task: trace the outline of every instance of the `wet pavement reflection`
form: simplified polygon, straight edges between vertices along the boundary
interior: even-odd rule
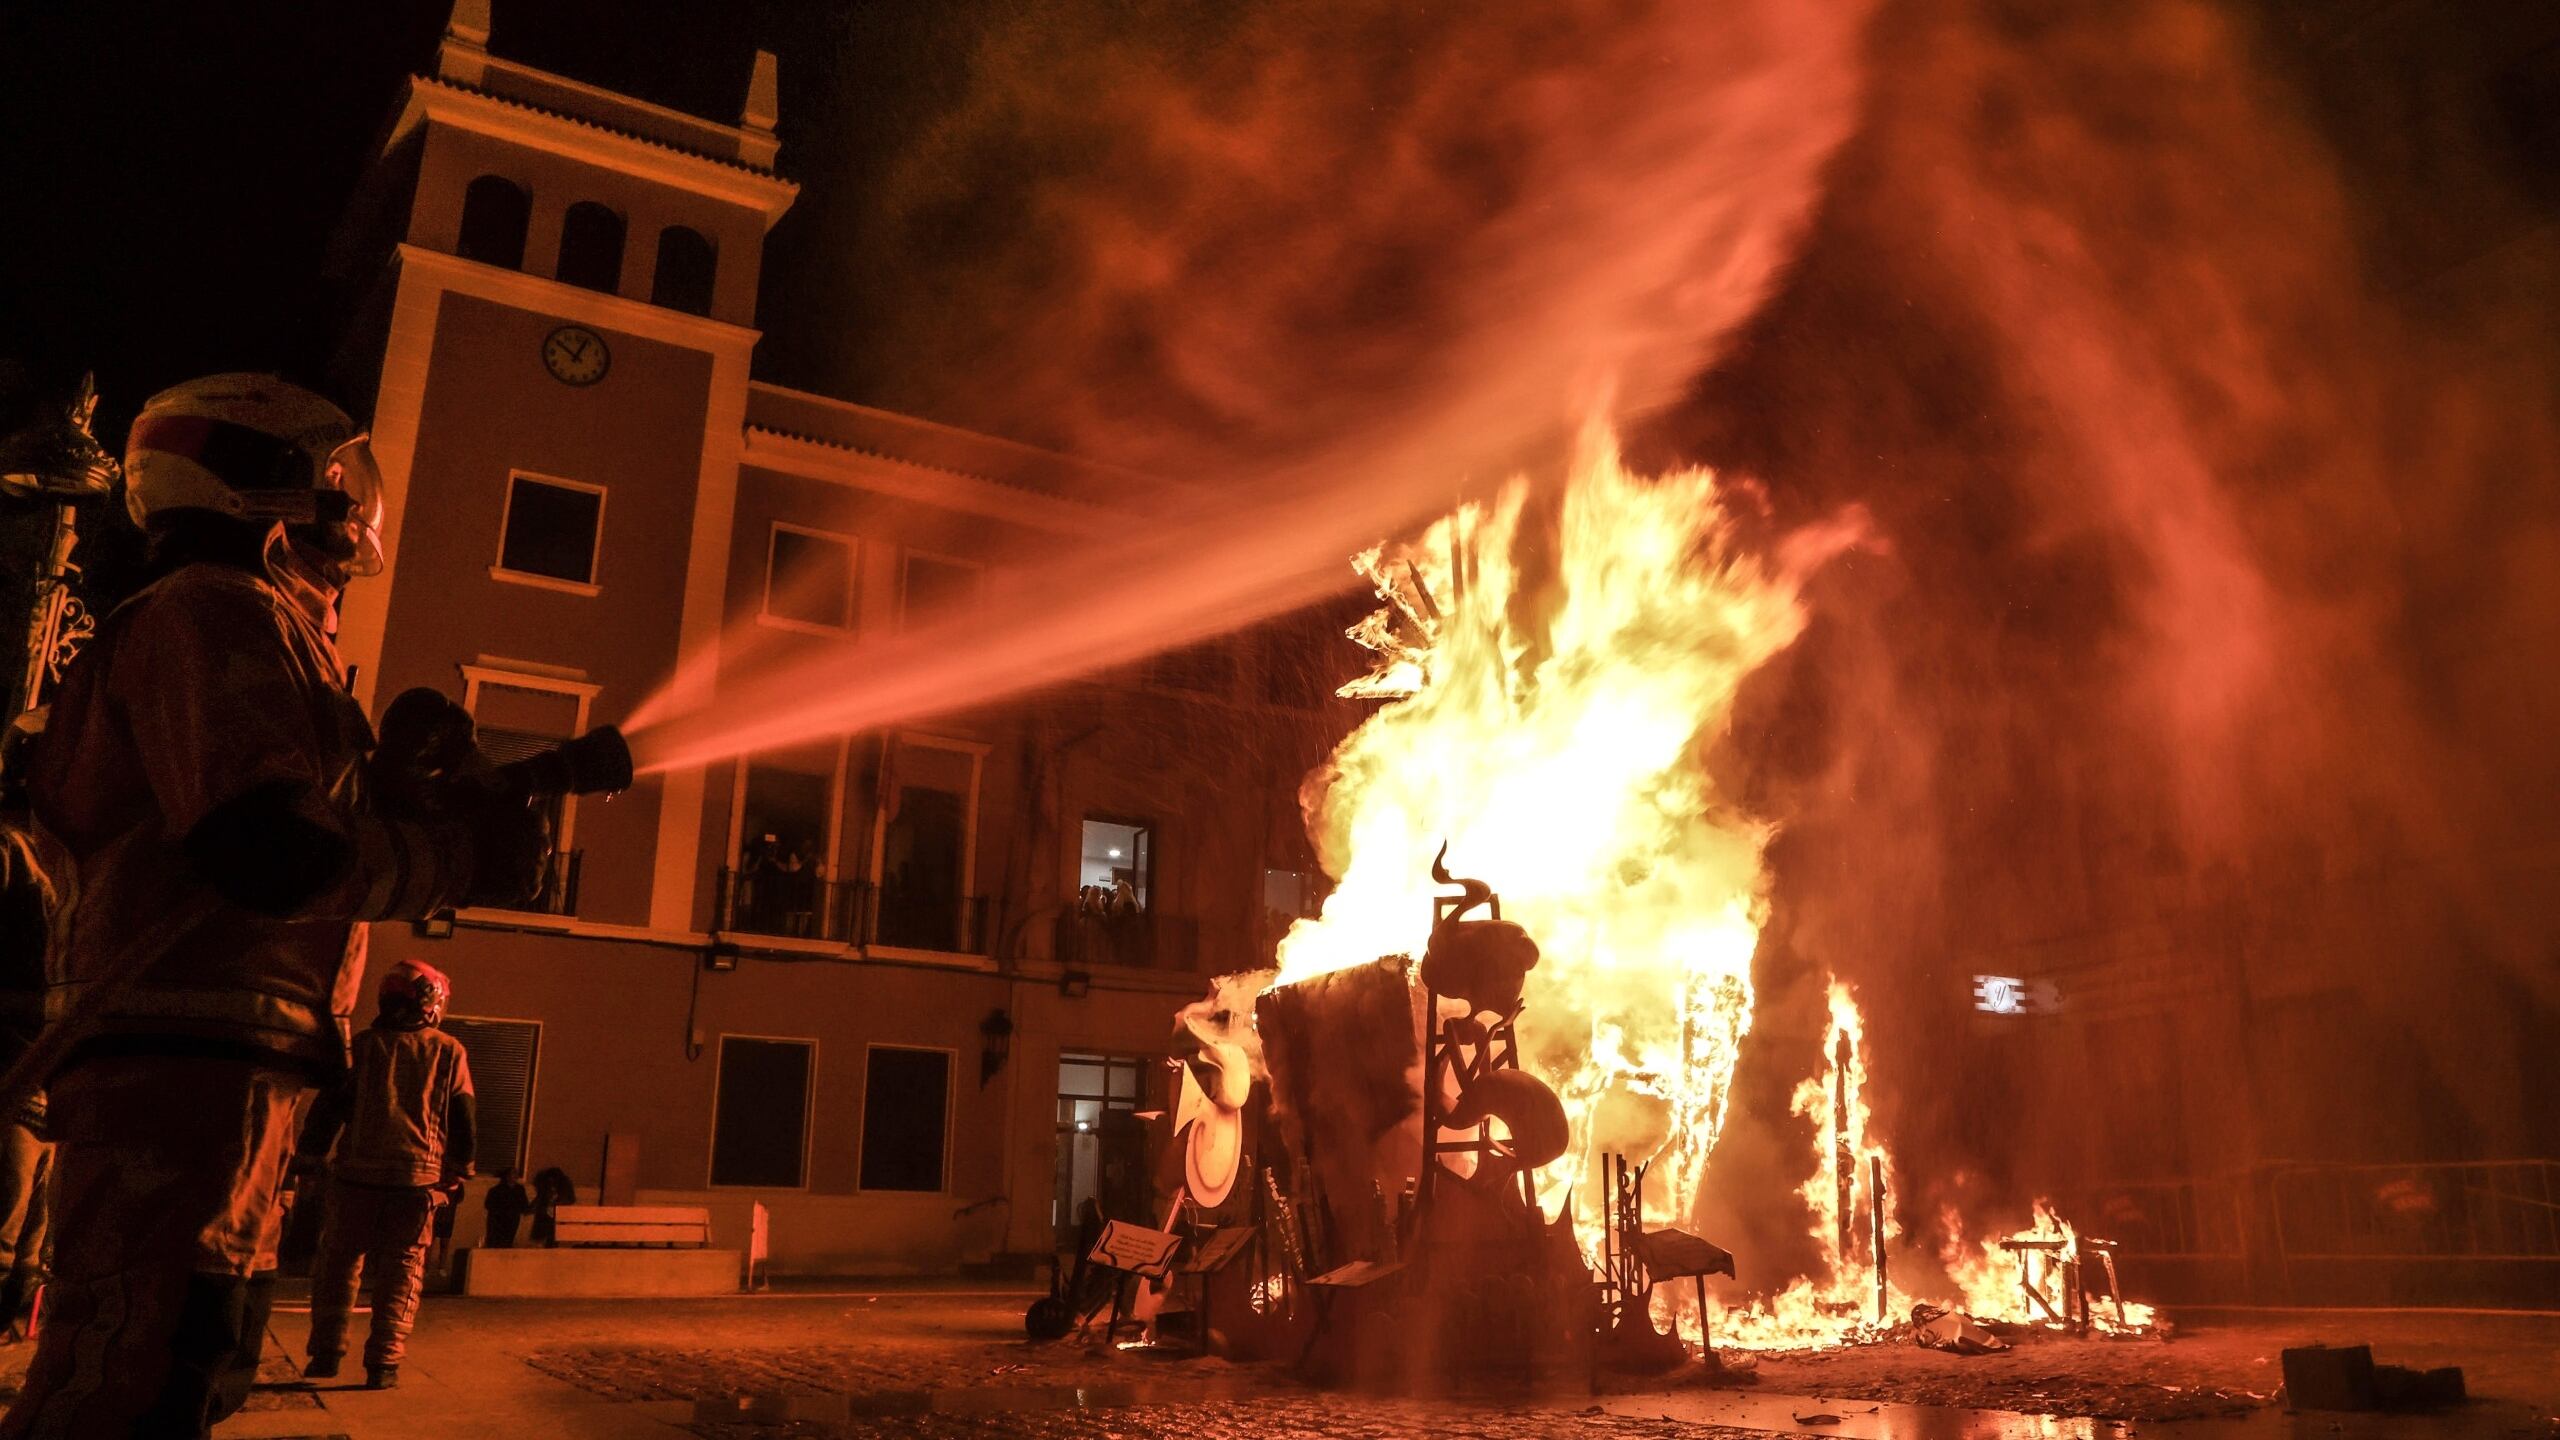
[[[1839,1440],[2315,1440],[2488,1440],[2532,1431],[2531,1416],[2512,1406],[2488,1404],[2433,1414],[2361,1415],[2287,1411],[2273,1405],[2239,1417],[2139,1422],[1731,1390],[1705,1389],[1505,1402],[1480,1397],[1425,1400],[1276,1391],[1266,1382],[1165,1384],[1136,1380],[1113,1383],[993,1386],[835,1394],[752,1394],[702,1398],[689,1406],[689,1423],[723,1435],[740,1426],[863,1433],[877,1421],[900,1420],[931,1422],[1000,1422],[1007,1417],[1047,1416],[1042,1434],[1082,1434],[1074,1412],[1094,1412],[1095,1433],[1185,1435],[1184,1414],[1218,1413],[1229,1422],[1268,1408],[1297,1422],[1313,1400],[1337,1419],[1344,1434],[1402,1433],[1432,1419],[1469,1434],[1544,1435],[1636,1424],[1649,1433],[1732,1432],[1835,1437]],[[1161,1425],[1130,1414],[1104,1421],[1103,1412],[1152,1412]],[[1297,1434],[1304,1426],[1284,1422],[1276,1429]],[[971,1425],[966,1433],[1001,1433]]]

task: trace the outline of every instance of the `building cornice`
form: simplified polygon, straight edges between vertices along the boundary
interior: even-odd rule
[[[612,331],[717,354],[749,355],[762,334],[757,330],[462,257],[405,243],[395,247],[394,267],[417,274],[445,290],[527,310],[573,319]]]
[[[425,123],[443,124],[695,193],[761,213],[767,230],[790,208],[799,193],[798,185],[768,171],[435,77],[417,76],[411,78],[407,99],[386,140],[386,150],[401,143]]]
[[[1069,535],[1098,536],[1110,533],[1121,520],[1100,507],[1035,492],[981,477],[752,424],[746,428],[742,463],[749,467],[828,482]]]

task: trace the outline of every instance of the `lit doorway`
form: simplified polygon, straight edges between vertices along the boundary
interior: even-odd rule
[[[1106,1218],[1146,1221],[1148,1181],[1145,1125],[1136,1115],[1144,1101],[1147,1070],[1159,1062],[1146,1057],[1067,1052],[1060,1058],[1056,1113],[1057,1156],[1052,1221],[1062,1247],[1074,1244],[1087,1203],[1092,1201]]]

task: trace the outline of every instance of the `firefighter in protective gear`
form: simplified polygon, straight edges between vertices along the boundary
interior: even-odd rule
[[[329,1209],[314,1275],[306,1378],[334,1378],[344,1355],[349,1315],[361,1275],[369,1281],[372,1317],[364,1358],[371,1389],[393,1387],[422,1290],[430,1227],[439,1206],[455,1203],[474,1156],[473,1088],[462,1043],[439,1028],[451,991],[444,975],[421,962],[408,959],[382,979],[377,1020],[356,1038],[349,1082],[322,1102],[304,1148],[315,1155],[343,1124],[330,1165]]]
[[[245,1399],[266,1325],[281,1215],[276,1201],[310,1096],[342,1074],[370,919],[419,917],[453,903],[507,903],[531,896],[548,842],[537,816],[498,808],[423,824],[377,813],[366,801],[370,733],[332,643],[338,589],[380,566],[378,478],[356,427],[322,397],[267,376],[225,374],[156,395],[133,424],[127,447],[127,507],[152,539],[152,582],[108,617],[66,675],[32,767],[33,813],[72,857],[73,897],[59,924],[48,1010],[80,1020],[76,1042],[51,1072],[49,1123],[56,1143],[54,1268],[35,1356],[0,1436],[199,1436]]]

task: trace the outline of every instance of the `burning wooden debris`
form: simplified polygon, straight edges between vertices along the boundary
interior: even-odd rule
[[[1574,1134],[1554,1088],[1522,1066],[1519,1022],[1542,949],[1486,883],[1454,877],[1436,860],[1434,917],[1421,963],[1399,955],[1258,990],[1261,977],[1234,977],[1179,1016],[1171,1060],[1178,1099],[1162,1123],[1157,1199],[1145,1221],[1117,1217],[1087,1238],[1072,1279],[1034,1309],[1033,1331],[1049,1338],[1108,1316],[1106,1337],[1150,1346],[1294,1360],[1315,1379],[1368,1385],[1483,1378],[1545,1386],[1588,1384],[1598,1365],[1658,1373],[1699,1354],[1716,1366],[1715,1339],[1739,1353],[1905,1340],[1962,1354],[1991,1353],[2030,1333],[2161,1334],[2149,1310],[2125,1298],[2112,1242],[2081,1236],[2043,1205],[2032,1228],[1988,1242],[1954,1274],[1955,1304],[1919,1299],[1894,1284],[1885,1257],[1914,1239],[1889,1227],[1887,1156],[1868,1137],[1858,1016],[1836,989],[1828,1071],[1803,1083],[1796,1108],[1830,1121],[1817,1172],[1802,1188],[1829,1273],[1728,1305],[1717,1328],[1709,1278],[1736,1276],[1735,1256],[1657,1212],[1646,1194],[1651,1163],[1604,1157],[1605,1200],[1588,1250],[1570,1196],[1550,1209],[1541,1172],[1567,1155]]]

